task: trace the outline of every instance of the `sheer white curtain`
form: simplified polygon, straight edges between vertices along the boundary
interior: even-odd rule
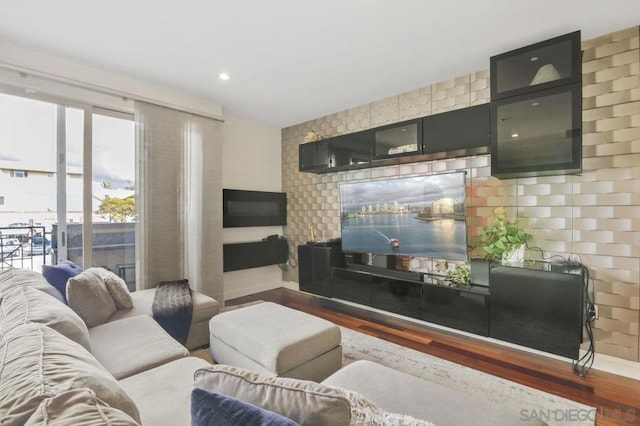
[[[193,288],[223,302],[222,265],[222,123],[216,120],[143,102],[136,101],[135,110],[138,175],[137,202],[138,218],[136,232],[136,280],[139,289],[155,287],[161,281],[187,278]]]

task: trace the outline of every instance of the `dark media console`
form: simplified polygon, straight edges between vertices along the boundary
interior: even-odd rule
[[[472,285],[467,287],[444,286],[441,278],[409,271],[391,269],[393,262],[387,261],[387,268],[360,263],[360,255],[343,255],[339,245],[321,246],[308,244],[299,246],[300,289],[315,294],[356,303],[444,326],[521,345],[577,360],[582,336],[584,296],[583,277],[581,271],[574,266],[564,265],[562,269],[555,265],[540,262],[523,267],[492,265],[489,272],[489,285]]]

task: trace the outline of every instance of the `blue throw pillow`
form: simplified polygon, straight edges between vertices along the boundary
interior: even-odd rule
[[[68,279],[77,275],[83,271],[82,267],[73,262],[68,260],[60,259],[57,265],[42,265],[42,274],[49,283],[57,289],[59,290],[63,297],[66,304],[68,304],[66,296],[66,287]]]
[[[279,414],[256,406],[232,397],[210,392],[199,388],[194,388],[191,395],[191,426],[235,426],[239,425],[248,426],[297,426],[298,424],[291,420]]]

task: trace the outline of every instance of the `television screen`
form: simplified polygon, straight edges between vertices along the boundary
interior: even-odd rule
[[[460,260],[468,260],[467,243],[465,189],[465,171],[434,175],[341,184],[340,195],[342,237],[342,249],[346,252],[354,252],[390,255],[405,255]]]

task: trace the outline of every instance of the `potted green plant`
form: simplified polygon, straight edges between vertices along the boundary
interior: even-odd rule
[[[442,275],[443,275],[446,281],[456,286],[466,287],[470,286],[471,277],[470,266],[468,262],[452,264],[449,264],[447,260],[442,264],[437,263],[436,270]]]
[[[499,260],[505,263],[522,263],[524,260],[524,250],[527,244],[534,236],[520,229],[518,219],[511,221],[508,217],[504,208],[500,207],[494,210],[494,216],[490,224],[484,227],[478,238],[476,245],[478,247],[482,247],[485,252],[485,258],[488,260]]]

